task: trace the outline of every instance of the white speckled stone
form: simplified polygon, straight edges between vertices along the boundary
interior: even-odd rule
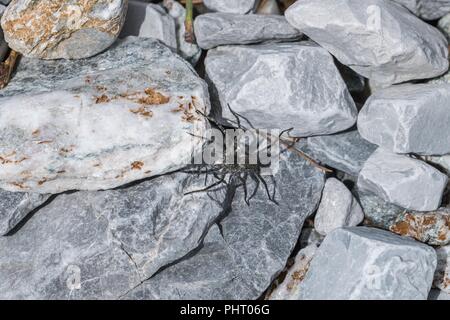
[[[206,71],[214,101],[214,114],[219,121],[235,123],[236,119],[230,109],[244,117],[256,128],[270,129],[274,128],[283,130],[293,128],[291,134],[295,136],[307,136],[333,133],[345,130],[354,124],[357,113],[355,105],[342,78],[337,69],[331,56],[327,51],[309,42],[298,43],[275,43],[246,46],[225,46],[209,50],[205,63]]]
[[[364,218],[364,214],[358,202],[344,184],[335,178],[329,178],[326,182],[323,192],[321,201],[314,220],[315,229],[322,235],[326,235],[330,232],[338,228],[348,226],[356,226],[362,222]]]
[[[35,1],[29,0],[12,0],[1,19],[2,28],[5,34],[5,38],[11,48],[21,53],[25,56],[46,59],[77,59],[90,57],[99,53],[112,45],[117,38],[124,23],[127,10],[128,0],[92,0],[88,1],[44,0]]]
[[[381,89],[374,93],[367,101],[358,116],[358,129],[362,137],[369,141],[395,153],[412,153],[424,155],[440,155],[450,153],[450,96],[450,84],[407,84]]]
[[[209,109],[209,98],[206,85],[193,70],[191,65],[156,40],[130,37],[120,42],[106,52],[90,59],[73,61],[44,61],[33,59],[22,59],[17,72],[7,87],[0,92],[0,155],[3,159],[0,163],[0,187],[10,191],[46,193],[57,193],[72,189],[93,190],[113,188],[137,180],[177,170],[189,163],[193,152],[200,149],[204,141],[192,137],[189,133],[202,137],[207,122],[196,114],[195,108],[206,113]]]
[[[336,229],[327,236],[317,251],[314,257],[304,280],[300,285],[296,298],[302,300],[314,300],[318,299],[333,300],[426,300],[433,280],[433,275],[436,268],[436,254],[433,248],[410,239],[398,236],[386,231],[373,228],[361,227]]]
[[[441,203],[444,190],[448,180],[447,176],[428,164],[419,160],[414,159],[404,155],[397,155],[378,148],[366,162],[359,175],[358,182],[358,187],[361,192],[372,192],[386,201],[397,205],[404,208],[419,211],[429,211],[438,209]]]
[[[400,5],[388,0],[323,0],[319,1],[311,0],[304,0],[295,2],[286,12],[286,17],[289,22],[313,40],[329,51],[342,63],[350,67],[362,75],[378,83],[386,85],[403,82],[414,79],[423,79],[435,77],[447,71],[449,64],[447,42],[445,38],[437,29],[422,21]]]

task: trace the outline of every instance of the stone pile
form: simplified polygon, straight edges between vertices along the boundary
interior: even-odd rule
[[[0,92],[0,299],[320,299],[447,299],[450,294],[450,137],[450,78],[447,40],[450,36],[450,0],[299,0],[286,10],[279,1],[233,0],[206,0],[197,8],[194,26],[196,44],[185,40],[185,7],[176,0],[38,1],[2,1],[2,33],[0,56],[4,60],[8,46],[23,55],[7,87]],[[211,143],[208,129],[278,129],[277,145],[270,150],[278,155],[276,170],[267,176],[262,165],[220,163],[193,165],[191,160],[209,149]]]

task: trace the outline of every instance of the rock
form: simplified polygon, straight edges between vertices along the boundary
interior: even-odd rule
[[[440,156],[425,156],[421,157],[421,159],[431,164],[436,167],[437,167],[448,175],[450,175],[450,155],[444,155]]]
[[[208,51],[208,55],[205,61],[206,72],[210,82],[210,89],[215,100],[214,113],[219,122],[226,122],[237,123],[233,111],[247,119],[256,128],[270,129],[274,128],[283,130],[293,128],[290,135],[297,136],[307,136],[333,133],[345,130],[354,124],[357,111],[354,103],[330,55],[323,49],[309,42],[296,43],[266,44],[247,46],[224,46]]]
[[[426,20],[433,20],[438,19],[443,16],[450,11],[450,0],[392,0],[406,7],[412,12],[422,18]]]
[[[395,224],[397,219],[401,214],[405,212],[405,209],[385,201],[379,197],[370,192],[363,192],[356,187],[355,193],[363,210],[365,217],[365,224],[371,226],[382,228],[388,230]]]
[[[110,50],[91,59],[76,61],[41,61],[33,59],[22,59],[14,79],[0,93],[0,140],[4,142],[0,147],[0,187],[10,191],[46,193],[57,193],[67,190],[93,190],[113,188],[133,181],[174,171],[183,167],[190,162],[192,153],[201,148],[203,141],[190,135],[201,136],[206,128],[206,121],[201,119],[194,111],[209,112],[209,101],[206,85],[197,75],[188,63],[154,39],[129,38],[120,42]]]
[[[450,243],[450,209],[442,208],[433,212],[405,212],[401,214],[396,218],[395,222],[390,225],[389,230],[400,235],[412,237],[421,242],[431,245],[442,246]]]
[[[193,65],[196,65],[200,58],[202,53],[202,51],[197,44],[192,44],[187,42],[185,38],[186,31],[185,27],[185,23],[186,11],[183,5],[178,2],[174,0],[164,0],[163,4],[168,11],[168,12],[175,20],[178,51],[179,54]]]
[[[401,6],[388,0],[367,0],[363,2],[356,0],[305,0],[294,3],[285,13],[287,19],[291,24],[330,52],[342,63],[350,67],[360,74],[381,84],[388,85],[415,79],[423,79],[435,77],[447,71],[449,64],[447,42],[444,36],[435,28],[417,18]]]
[[[204,0],[203,3],[208,9],[212,11],[232,13],[245,14],[251,12],[255,10],[260,0],[227,0],[226,2],[222,0]]]
[[[176,27],[174,18],[168,14],[162,6],[156,4],[137,1],[130,0],[128,11],[124,26],[120,35],[121,39],[130,36],[135,36],[147,38],[154,38],[161,41],[170,48],[177,49],[177,42]]]
[[[308,271],[311,261],[316,253],[318,248],[316,245],[313,244],[301,249],[295,258],[295,262],[290,268],[284,280],[272,293],[269,298],[271,300],[295,300],[295,298],[299,293],[298,291],[300,283],[303,281],[305,276]]]
[[[242,44],[250,44],[273,40],[280,41],[289,41],[301,39],[302,34],[290,25],[283,16],[277,15],[244,15],[228,13],[208,13],[198,16],[195,20],[194,27],[196,39],[199,46],[204,49],[210,49],[221,45]]]
[[[184,257],[198,246],[207,230],[223,210],[219,193],[213,195],[217,202],[210,199],[207,193],[183,194],[204,188],[204,177],[179,173],[171,175],[167,175],[124,189],[93,192],[82,192],[60,195],[51,203],[43,208],[36,214],[14,235],[0,239],[0,278],[2,288],[8,288],[0,291],[0,299],[118,299],[162,268]]]
[[[44,195],[32,193],[24,193],[16,192],[0,191],[0,236],[4,236],[12,230],[31,212],[43,204],[49,199],[50,195]]]
[[[285,265],[297,241],[304,220],[316,210],[324,182],[324,174],[291,152],[285,159],[283,154],[279,172],[275,175],[277,205],[269,201],[265,190],[261,184],[255,197],[246,205],[242,188],[236,191],[229,213],[218,222],[219,228],[212,228],[198,252],[182,261],[163,270],[131,292],[126,298],[131,299],[238,299],[256,299],[262,295]],[[267,177],[269,189],[272,190],[273,185]],[[254,184],[250,181],[248,187],[253,191]]]
[[[38,1],[20,0],[12,0],[1,20],[1,25],[5,34],[5,38],[11,48],[21,53],[25,56],[46,59],[79,59],[93,56],[110,47],[117,38],[123,25],[127,9],[127,0],[110,0],[106,6],[103,0],[68,2],[64,0],[42,0]]]
[[[428,293],[431,287],[434,271],[436,267],[436,254],[432,248],[413,240],[395,235],[389,232],[373,228],[361,227],[349,227],[335,230],[328,235],[314,256],[304,280],[300,285],[296,299],[307,300],[410,300],[427,299]]]
[[[436,249],[437,259],[437,267],[434,279],[433,285],[441,290],[447,294],[450,294],[450,246],[448,245],[443,247],[439,247]]]
[[[379,90],[370,97],[358,116],[358,129],[363,138],[369,141],[395,153],[412,153],[424,155],[440,155],[450,153],[450,129],[448,125],[450,118],[450,84],[407,84]]]
[[[394,154],[378,149],[372,155],[366,162],[358,178],[358,188],[364,192],[371,192],[388,202],[392,203],[407,209],[419,211],[431,211],[439,208],[444,190],[448,180],[447,176],[443,174],[436,169],[425,163],[407,156]]]
[[[323,192],[321,201],[315,217],[314,224],[315,228],[320,235],[325,235],[338,228],[348,226],[356,226],[362,222],[364,218],[364,214],[358,202],[357,201],[343,183],[334,178],[329,178],[326,182]]]
[[[448,41],[450,41],[450,13],[440,19],[438,23],[438,27],[443,33],[446,36]]]
[[[432,289],[430,292],[428,299],[429,300],[450,300],[450,294],[448,294],[440,290],[436,289]]]
[[[320,161],[321,163],[344,172],[350,175],[357,176],[364,164],[377,147],[362,138],[357,130],[353,130],[347,132],[331,135],[311,137],[307,139],[307,151],[309,155],[316,160]]]

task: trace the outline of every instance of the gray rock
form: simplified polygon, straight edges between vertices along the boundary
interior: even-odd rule
[[[261,296],[285,265],[297,241],[304,219],[315,211],[320,199],[320,195],[324,184],[324,174],[308,164],[297,155],[289,154],[288,161],[282,160],[280,164],[280,170],[276,176],[276,196],[279,206],[269,201],[262,185],[256,195],[250,202],[250,206],[246,205],[241,187],[236,191],[230,212],[218,224],[220,228],[213,228],[196,254],[162,271],[131,292],[126,298],[133,299],[255,299]],[[253,190],[254,183],[249,182],[249,190]],[[274,186],[269,180],[269,189]]]
[[[297,299],[304,300],[314,300],[318,299],[333,300],[404,300],[427,299],[428,293],[431,288],[434,271],[436,267],[436,254],[433,248],[407,238],[400,237],[389,232],[373,228],[361,227],[353,227],[335,230],[326,237],[313,259],[304,280],[300,285],[299,292]]]
[[[196,110],[209,112],[209,97],[206,85],[187,62],[156,40],[130,37],[118,43],[108,51],[90,59],[75,61],[45,61],[34,59],[22,59],[16,74],[7,87],[0,92],[0,155],[5,165],[0,166],[0,187],[9,191],[48,193],[57,193],[68,190],[93,190],[113,188],[136,180],[177,170],[189,163],[193,153],[202,147],[203,141],[190,135],[201,136],[206,129],[206,120],[196,114]]]
[[[152,38],[160,40],[170,48],[177,49],[177,42],[176,27],[174,18],[160,5],[130,0],[126,20],[120,35],[120,38],[124,38],[130,36],[135,36],[147,38]]]
[[[4,61],[6,57],[6,55],[9,49],[8,45],[5,40],[4,37],[3,30],[0,29],[0,61]],[[0,17],[2,16],[6,8],[5,6],[1,5],[0,6]]]
[[[431,166],[419,160],[414,159],[407,156],[394,154],[378,148],[366,162],[358,178],[358,189],[364,192],[371,192],[379,196],[384,200],[410,210],[423,211],[429,211],[436,210],[441,204],[443,192],[448,181],[448,177]]]
[[[196,65],[200,58],[202,53],[201,49],[198,45],[187,42],[185,37],[186,33],[185,25],[186,11],[184,6],[178,2],[174,0],[164,0],[163,3],[164,7],[168,10],[168,12],[175,20],[176,32],[178,51],[179,54],[193,65]]]
[[[450,218],[449,209],[441,208],[435,211],[425,212],[418,212],[407,210],[387,202],[375,195],[368,193],[360,192],[356,190],[359,200],[365,215],[365,225],[372,226],[385,229],[403,236],[409,236],[421,242],[431,245],[436,245],[440,246],[450,244],[450,229],[449,231]]]
[[[277,15],[244,15],[228,13],[209,13],[198,16],[195,20],[194,27],[197,42],[202,49],[210,49],[221,45],[242,44],[250,44],[273,40],[280,41],[286,41],[297,40],[301,38],[302,34],[290,25],[283,16]]]
[[[450,121],[450,84],[407,84],[379,90],[370,97],[358,116],[358,130],[363,138],[386,149],[396,153],[412,153],[424,155],[440,155],[450,153],[450,129],[448,125]]]
[[[433,286],[450,295],[450,245],[446,246],[436,248],[437,260],[437,266],[434,278]]]
[[[11,48],[21,53],[25,56],[46,59],[79,59],[94,56],[112,45],[117,38],[124,23],[127,9],[128,0],[117,0],[109,1],[107,5],[101,0],[69,2],[65,0],[43,0],[39,1],[19,0],[12,0],[1,19],[1,25],[5,34],[5,38]]]
[[[441,300],[443,301],[450,300],[450,294],[448,294],[440,290],[436,289],[432,289],[431,291],[430,289],[430,293],[428,299],[429,300]]]
[[[51,203],[39,211],[18,231],[13,235],[0,239],[0,299],[117,299],[151,276],[161,268],[182,258],[198,246],[207,230],[222,211],[222,192],[214,194],[215,201],[209,198],[207,193],[183,194],[204,188],[204,177],[180,173],[161,177],[124,189],[96,192],[83,192],[60,195]]]
[[[206,72],[211,84],[212,96],[216,100],[214,113],[220,122],[227,122],[236,123],[235,112],[247,119],[256,128],[270,129],[274,128],[283,130],[293,128],[291,132],[292,136],[307,136],[333,133],[345,130],[354,124],[357,111],[354,103],[330,55],[323,49],[309,42],[295,43],[265,44],[249,46],[228,46],[220,47],[210,50],[205,61]]]
[[[315,159],[326,165],[344,172],[350,175],[357,176],[364,164],[377,147],[361,137],[357,130],[352,130],[352,131],[331,135],[311,137],[307,139],[307,152]]]
[[[422,18],[428,20],[434,20],[439,18],[443,16],[450,11],[450,0],[392,0],[406,7],[412,12]]]
[[[377,227],[389,230],[392,225],[394,225],[397,219],[400,215],[406,211],[405,209],[395,205],[386,201],[374,194],[369,192],[363,192],[356,188],[355,192],[361,206],[363,210],[365,217],[365,224],[371,226]]]
[[[13,229],[31,212],[43,204],[49,199],[50,195],[44,195],[33,193],[29,193],[11,192],[0,190],[0,236],[5,235]]]
[[[208,9],[212,11],[232,13],[245,14],[251,12],[255,10],[260,0],[229,0],[225,1],[221,0],[204,0],[203,3]]]
[[[438,23],[438,27],[444,34],[446,36],[448,41],[450,41],[450,13],[440,19]]]
[[[337,228],[348,226],[356,226],[362,222],[364,218],[364,214],[358,202],[342,182],[334,178],[327,179],[323,192],[322,198],[315,217],[314,222],[315,229],[322,235],[326,235]]]
[[[379,83],[386,85],[403,82],[414,79],[423,79],[435,77],[447,71],[449,64],[447,42],[444,36],[435,28],[420,20],[401,6],[388,0],[325,0],[320,1],[310,0],[304,0],[295,2],[285,13],[288,21],[305,34],[330,52],[342,63],[350,67],[360,74]]]

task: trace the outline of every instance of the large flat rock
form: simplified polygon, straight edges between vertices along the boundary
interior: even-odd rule
[[[242,187],[238,188],[228,212],[209,233],[199,251],[180,262],[162,271],[132,291],[126,298],[134,299],[257,299],[265,292],[275,278],[283,269],[299,237],[304,220],[316,210],[324,183],[324,174],[296,155],[292,153],[288,155],[282,155],[279,172],[274,176],[274,180],[266,178],[270,190],[276,187],[275,197],[279,205],[270,201],[261,182],[255,197],[246,205]],[[250,194],[254,189],[255,185],[250,178],[247,184]]]
[[[450,120],[450,84],[408,84],[377,90],[368,100],[358,116],[358,129],[363,138],[386,149],[396,153],[412,153],[424,155],[441,155],[450,153],[450,128],[448,124]]]
[[[118,299],[162,268],[182,258],[197,247],[214,221],[222,212],[223,192],[218,192],[211,196],[206,193],[184,194],[204,188],[205,178],[181,173],[167,175],[124,189],[90,192],[82,192],[60,195],[52,202],[40,210],[21,228],[12,235],[0,239],[0,299]]]
[[[225,1],[221,0],[204,0],[203,3],[208,9],[212,11],[223,12],[243,14],[249,13],[255,10],[260,0],[229,0]]]
[[[398,236],[386,231],[364,227],[352,227],[335,230],[327,236],[317,251],[306,274],[304,281],[300,284],[296,298],[302,300],[383,300],[426,300],[432,284],[434,272],[436,268],[436,254],[433,248],[410,239]]]
[[[347,129],[355,123],[356,107],[340,74],[330,54],[322,48],[309,42],[298,43],[275,43],[246,46],[224,46],[209,50],[205,63],[206,70],[211,86],[214,102],[214,114],[220,122],[236,123],[235,112],[247,120],[253,127],[268,129],[274,128],[284,130],[292,128],[291,134],[295,136],[306,136],[335,133]],[[244,120],[243,125],[250,126]]]
[[[435,77],[447,71],[448,67],[448,51],[446,39],[437,29],[422,21],[400,5],[390,0],[324,0],[320,1],[310,0],[304,0],[295,2],[286,12],[286,18],[291,24],[330,52],[342,63],[350,67],[360,74],[378,83],[385,85],[403,82],[414,79],[423,79]]]
[[[189,163],[192,153],[202,145],[202,139],[194,139],[190,134],[201,137],[207,124],[195,111],[209,112],[209,101],[206,85],[197,75],[188,63],[156,40],[130,37],[118,43],[108,51],[91,59],[75,61],[43,61],[31,59],[22,59],[18,71],[7,88],[0,92],[0,187],[10,191],[56,193],[72,189],[93,190],[113,188],[136,180],[177,170]]]

